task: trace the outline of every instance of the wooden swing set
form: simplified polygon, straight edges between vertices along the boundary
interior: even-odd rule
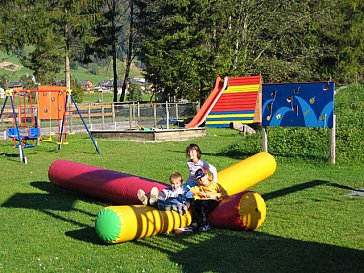
[[[10,100],[12,112],[12,127],[7,128],[7,134],[9,138],[13,139],[14,148],[18,148],[21,162],[28,163],[24,153],[24,148],[31,148],[36,146],[41,141],[45,141],[52,142],[52,136],[58,134],[58,150],[61,150],[61,144],[67,144],[66,118],[67,106],[69,102],[73,104],[98,153],[100,154],[99,149],[86,124],[82,116],[70,90],[66,90],[66,87],[60,86],[39,86],[38,90],[6,90],[6,97],[0,112],[0,120],[3,114],[6,104]],[[41,136],[40,125],[40,120],[49,120],[49,134],[47,137]],[[57,132],[52,132],[52,121],[57,120]],[[33,96],[38,99],[37,112],[33,104]],[[15,104],[17,100],[18,105]]]

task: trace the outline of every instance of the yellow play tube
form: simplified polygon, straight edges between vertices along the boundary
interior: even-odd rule
[[[116,243],[128,241],[138,238],[142,238],[170,232],[180,227],[187,227],[191,222],[191,217],[190,212],[183,216],[174,211],[161,211],[149,206],[139,205],[131,205],[127,206],[109,206],[99,212],[96,219],[96,232],[102,240],[108,243]]]
[[[218,173],[218,180],[219,184],[223,187],[229,196],[239,193],[246,190],[251,187],[274,174],[276,167],[276,162],[273,156],[266,152],[260,152],[225,169],[219,172]]]
[[[130,206],[109,206],[100,211],[97,216],[95,225],[97,234],[104,242],[111,243],[117,243],[142,238],[173,231],[176,228],[188,226],[191,222],[191,216],[188,212],[184,217],[173,211],[161,211],[148,206],[138,205]],[[276,169],[276,162],[273,156],[265,152],[260,152],[223,170],[218,173],[219,184],[224,188],[229,195],[234,195],[242,192],[272,175]],[[224,222],[235,219],[225,219],[227,214],[223,212],[214,214],[215,222]],[[258,208],[249,206],[249,210],[255,210]],[[245,202],[239,196],[238,202]],[[261,224],[265,217],[264,212],[264,218],[258,219]],[[215,210],[217,210],[223,202],[222,201]],[[225,216],[224,221],[218,221]],[[245,206],[240,204],[238,209]],[[236,214],[240,215],[239,209]],[[226,197],[227,201],[231,197]],[[247,210],[245,209],[245,215]]]

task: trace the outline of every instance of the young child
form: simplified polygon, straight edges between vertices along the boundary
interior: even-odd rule
[[[188,187],[182,187],[183,179],[181,173],[175,172],[171,174],[169,179],[171,186],[159,192],[157,187],[152,187],[149,199],[145,193],[142,189],[138,190],[137,195],[139,200],[145,205],[155,206],[161,210],[174,210],[183,215],[188,211],[191,206],[192,201],[194,200],[194,196]]]
[[[191,188],[191,192],[195,195],[195,200],[192,209],[192,223],[191,227],[193,230],[197,230],[201,232],[206,232],[211,230],[210,226],[207,219],[208,214],[218,205],[220,200],[226,196],[226,192],[220,187],[218,183],[210,181],[208,177],[207,171],[204,169],[199,169],[195,172],[195,176],[198,182],[198,185]]]
[[[214,166],[205,161],[201,159],[201,151],[198,145],[194,144],[190,144],[186,149],[186,156],[190,159],[186,162],[189,170],[189,176],[186,181],[185,185],[188,185],[190,187],[197,186],[198,182],[195,176],[196,171],[199,169],[204,169],[210,171],[212,175],[212,179],[213,183],[218,181],[217,170]]]

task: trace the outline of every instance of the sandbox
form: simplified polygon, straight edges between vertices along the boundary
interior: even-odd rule
[[[120,140],[143,141],[179,141],[190,140],[194,139],[198,137],[202,137],[206,136],[206,130],[202,127],[187,129],[188,128],[167,129],[161,129],[139,130],[126,129],[122,130],[90,130],[94,137],[106,138],[112,140]]]

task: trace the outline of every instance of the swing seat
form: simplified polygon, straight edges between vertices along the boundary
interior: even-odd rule
[[[18,140],[24,148],[32,148],[36,146],[35,140],[37,140],[40,136],[40,128],[28,128],[28,135],[26,136],[21,134],[20,129],[15,127],[13,128],[8,128],[7,133],[9,137],[13,139],[14,144],[14,148],[18,148],[19,147]],[[32,143],[27,143],[28,140],[32,141]]]
[[[29,128],[28,131],[28,135],[27,139],[30,140],[37,140],[40,136],[40,129],[39,127],[35,127],[33,128]]]
[[[50,133],[49,137],[41,136],[40,137],[40,141],[45,142],[53,142],[52,136]]]
[[[11,128],[8,128],[7,133],[8,137],[13,139],[13,146],[14,148],[18,148],[19,146],[19,144],[17,144],[17,141],[19,141],[23,147],[24,145],[24,140],[25,136],[21,134],[20,129],[15,127]]]
[[[24,137],[21,133],[19,129],[20,128],[13,127],[15,128],[8,128],[7,133],[7,135],[11,138],[16,141],[23,140],[24,138]]]
[[[36,146],[36,142],[40,137],[40,128],[38,127],[31,127],[33,128],[28,128],[28,136],[26,136],[25,135],[23,144],[24,148],[31,148]],[[27,143],[28,140],[32,141],[32,143]]]

